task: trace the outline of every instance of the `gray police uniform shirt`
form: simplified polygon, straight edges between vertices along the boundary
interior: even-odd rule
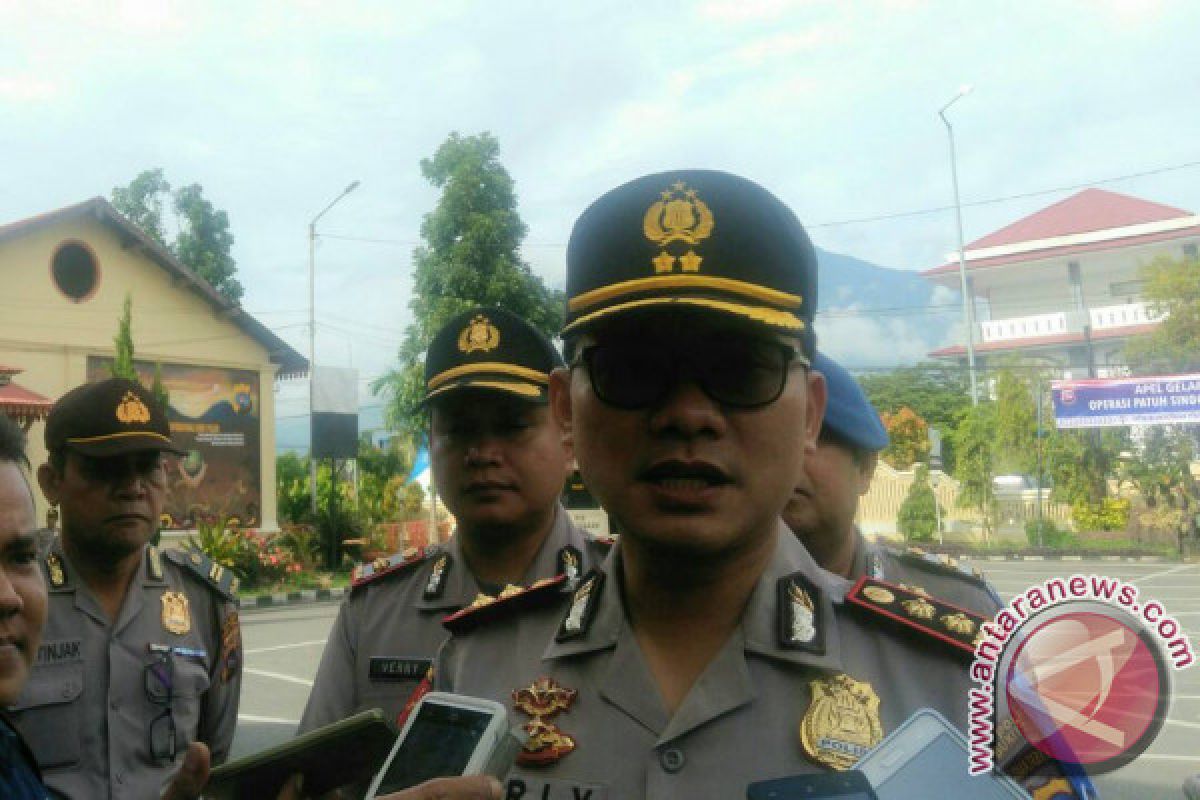
[[[965,727],[969,680],[965,661],[896,633],[843,601],[850,583],[821,569],[781,521],[776,547],[747,604],[741,623],[710,663],[672,716],[668,714],[629,624],[620,593],[620,544],[599,569],[602,582],[579,601],[593,576],[585,576],[577,590],[552,605],[513,613],[448,640],[438,657],[435,688],[493,699],[507,706],[512,724],[528,723],[534,718],[516,707],[515,691],[532,688],[543,677],[577,693],[564,709],[540,718],[574,741],[575,749],[551,764],[515,767],[505,779],[507,800],[614,800],[745,797],[748,782],[830,769],[804,753],[800,735],[806,730],[825,758],[841,750],[856,756],[865,751],[864,734],[877,741],[919,709],[931,706],[961,728]]]
[[[855,580],[864,576],[902,585],[920,588],[949,603],[989,618],[994,616],[1003,605],[1000,596],[982,574],[954,560],[912,549],[904,551],[867,541],[859,531],[857,548],[852,567],[851,578]]]
[[[431,548],[409,568],[400,568],[354,589],[343,603],[324,650],[318,672],[298,729],[303,733],[367,709],[380,708],[394,721],[433,663],[433,659],[448,634],[441,624],[443,617],[471,604],[484,590],[467,567],[458,538],[453,536],[443,549]],[[558,505],[553,525],[522,581],[523,585],[561,573],[565,551],[573,551],[579,564],[572,568],[580,574],[602,558],[609,546],[594,539],[575,526],[564,509]]]
[[[236,726],[241,680],[241,648],[235,601],[203,577],[213,568],[207,558],[189,566],[183,553],[146,547],[116,620],[110,621],[55,539],[45,560],[50,605],[41,643],[27,686],[12,709],[15,722],[36,756],[52,796],[84,800],[155,798],[177,769],[190,742],[206,742],[216,765],[226,758]],[[177,732],[175,761],[152,759],[150,736],[169,727],[164,713],[169,705]],[[155,703],[146,687],[157,679],[146,672],[153,665],[171,681],[170,703],[161,687],[154,687]],[[222,571],[219,583],[227,587],[232,577]],[[168,673],[159,665],[166,657],[172,662]]]

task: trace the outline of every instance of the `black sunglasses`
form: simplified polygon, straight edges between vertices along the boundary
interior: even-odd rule
[[[150,756],[157,762],[172,762],[178,754],[177,739],[177,729],[172,707],[173,701],[174,663],[170,652],[163,652],[151,663],[144,667],[144,689],[149,702],[165,708],[151,723],[148,730]]]
[[[695,349],[689,351],[628,343],[591,345],[583,349],[571,367],[584,366],[587,370],[593,390],[601,401],[615,407],[630,410],[651,407],[661,402],[680,381],[685,370],[708,397],[717,403],[730,408],[751,409],[766,406],[778,399],[786,385],[791,367],[796,364],[808,366],[808,360],[794,348],[780,342],[761,340],[750,342],[741,339],[736,341],[720,341],[698,342]]]

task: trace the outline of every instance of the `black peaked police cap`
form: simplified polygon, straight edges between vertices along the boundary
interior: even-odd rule
[[[731,315],[800,340],[801,350],[811,360],[816,350],[812,322],[817,303],[817,260],[810,239],[792,211],[763,187],[733,174],[708,170],[680,170],[643,176],[606,193],[585,210],[574,226],[567,248],[567,315],[563,333],[566,337],[619,314],[675,308],[685,308]]]
[[[48,452],[70,449],[88,456],[102,458],[149,450],[184,454],[172,443],[166,411],[150,391],[137,382],[120,377],[82,385],[67,392],[55,403],[47,419],[44,436]]]
[[[449,320],[431,341],[425,360],[426,403],[447,392],[465,389],[488,390],[506,392],[535,403],[548,403],[549,372],[563,365],[562,358],[549,340],[523,319],[500,308],[479,306]]]

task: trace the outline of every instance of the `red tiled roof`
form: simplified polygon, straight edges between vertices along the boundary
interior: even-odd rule
[[[1088,188],[966,245],[967,250],[1015,244],[1030,241],[1192,216],[1192,212],[1101,189]]]
[[[1057,334],[1045,336],[976,343],[975,353],[999,352],[1013,350],[1085,342],[1082,332]],[[1145,324],[1092,331],[1092,340],[1099,340],[1128,337],[1150,332],[1157,327],[1157,323]],[[965,345],[953,345],[930,352],[931,357],[946,357],[966,354]]]
[[[1175,239],[1200,236],[1200,225],[1181,229],[1144,234],[1112,240],[1047,248],[1034,251],[1001,255],[966,261],[966,267],[968,272],[1015,263],[1100,251],[1130,247]],[[954,261],[920,272],[924,276],[934,276],[957,271],[959,265]]]
[[[37,393],[13,383],[9,383],[0,387],[0,412],[39,418],[44,418],[49,412],[53,405],[53,401]]]

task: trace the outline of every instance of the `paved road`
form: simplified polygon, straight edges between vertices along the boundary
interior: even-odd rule
[[[317,604],[297,608],[243,613],[246,666],[240,722],[233,755],[250,753],[291,737],[303,708],[327,636],[337,612],[337,604]],[[1186,776],[1200,772],[1200,663],[1176,674],[1169,717],[1154,745],[1138,760],[1115,773],[1096,779],[1104,800],[1148,800],[1180,797],[1179,788]],[[1136,564],[1105,562],[1046,562],[979,562],[1007,601],[1016,592],[1050,577],[1076,573],[1106,575],[1138,584],[1142,599],[1157,599],[1185,627],[1200,658],[1200,564]]]

